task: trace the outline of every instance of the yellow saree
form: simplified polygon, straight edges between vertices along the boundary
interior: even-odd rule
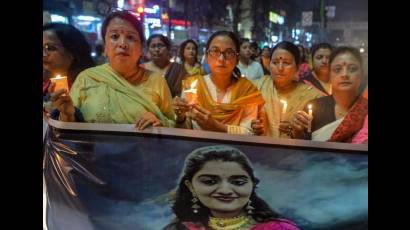
[[[141,81],[138,85],[132,85],[117,73],[107,63],[99,66],[87,69],[79,74],[71,89],[70,95],[73,101],[74,105],[80,109],[86,122],[95,123],[135,123],[141,116],[144,112],[151,112],[159,119],[164,126],[171,127],[175,126],[175,117],[172,105],[172,100],[169,89],[165,80],[156,73],[145,70]]]
[[[297,111],[302,110],[308,101],[322,96],[319,91],[302,83],[298,83],[297,87],[292,91],[288,93],[284,94],[280,94],[274,87],[273,81],[271,76],[267,75],[261,78],[254,81],[254,83],[261,92],[265,102],[264,108],[266,113],[267,127],[265,126],[266,131],[266,135],[277,138],[291,138],[286,134],[279,132],[279,126],[281,114],[281,110],[283,106],[280,102],[280,100],[285,100],[287,103],[287,109],[285,114],[282,120],[289,121]]]
[[[239,78],[231,87],[231,95],[229,103],[218,103],[212,98],[205,82],[204,76],[200,75],[197,75],[186,78],[183,82],[183,89],[189,89],[192,82],[198,80],[197,86],[198,98],[198,104],[212,113],[212,117],[216,120],[227,125],[239,126],[245,117],[247,107],[256,105],[259,110],[255,113],[259,117],[264,101],[261,94],[255,86],[246,78]]]
[[[198,63],[196,63],[195,66],[191,67],[193,66],[189,66],[185,64],[184,65],[185,69],[187,72],[189,76],[200,75],[204,75],[204,72],[201,65]]]

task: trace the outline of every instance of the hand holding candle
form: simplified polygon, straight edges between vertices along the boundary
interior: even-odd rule
[[[55,84],[54,88],[54,92],[55,92],[61,89],[65,89],[68,93],[68,84],[67,77],[65,76],[57,75],[56,77],[52,78],[50,78],[50,81]]]
[[[192,105],[196,103],[197,101],[197,89],[195,88],[197,84],[198,80],[196,80],[192,82],[189,89],[183,91],[185,95],[186,100],[187,100],[189,105]]]
[[[280,121],[283,121],[286,114],[287,108],[287,101],[283,100],[280,100],[280,101],[283,105],[281,113]]]
[[[309,103],[308,107],[309,121],[308,132],[311,133],[311,129],[313,116],[312,105],[310,104]]]

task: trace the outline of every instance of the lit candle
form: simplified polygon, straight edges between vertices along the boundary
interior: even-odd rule
[[[184,90],[185,97],[190,105],[195,104],[197,101],[197,89],[195,88],[198,80],[196,80],[192,82],[190,86],[190,89]]]
[[[54,91],[54,92],[59,90],[61,89],[65,89],[68,93],[68,83],[67,78],[68,77],[64,76],[57,75],[56,77],[52,78],[50,78],[50,81],[55,84]]]
[[[287,101],[283,100],[280,100],[280,101],[283,105],[281,115],[281,119],[279,120],[283,121],[286,114],[287,108]]]
[[[311,125],[313,117],[312,118],[313,113],[312,110],[312,106],[310,103],[308,106],[309,120],[308,132],[311,133]]]

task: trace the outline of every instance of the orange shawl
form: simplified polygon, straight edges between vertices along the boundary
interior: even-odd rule
[[[232,90],[230,103],[219,103],[213,100],[210,94],[205,81],[204,76],[199,75],[195,75],[187,78],[182,82],[184,90],[189,89],[192,82],[198,80],[197,86],[198,98],[198,104],[212,113],[212,118],[224,124],[233,125],[239,125],[244,113],[245,108],[249,105],[258,105],[261,109],[265,102],[260,92],[248,79],[244,78],[239,78],[237,82],[236,81],[232,87]]]

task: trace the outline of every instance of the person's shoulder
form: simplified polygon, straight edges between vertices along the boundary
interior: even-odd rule
[[[316,88],[310,85],[306,84],[302,82],[298,82],[298,88],[297,88],[299,91],[306,92],[306,93],[314,95],[316,97],[321,97],[322,95],[322,93]]]
[[[253,80],[251,80],[254,85],[259,89],[264,85],[266,84],[270,84],[272,83],[272,79],[270,75],[265,75],[261,77]]]
[[[313,99],[308,103],[311,103],[318,106],[323,106],[332,102],[333,100],[333,98],[330,94],[329,96],[325,96]]]
[[[315,80],[315,76],[314,78],[312,71],[310,71],[308,72],[300,78],[300,81],[305,81],[303,80],[309,81],[313,81]]]
[[[252,61],[252,63],[251,63],[254,67],[259,68],[259,67],[262,68],[262,66],[260,62],[256,61]]]
[[[267,222],[258,224],[251,230],[263,230],[267,229],[272,230],[299,230],[299,229],[296,224],[291,221],[283,219],[276,219],[278,220],[274,220]]]
[[[152,61],[148,61],[148,62],[141,63],[140,66],[141,67],[147,70],[154,71],[153,61],[152,63]]]
[[[107,67],[108,65],[106,62],[105,64],[99,65],[85,69],[78,74],[76,78],[76,81],[85,80],[89,78],[90,78],[91,75],[95,75],[96,74],[101,73],[101,71],[107,71]]]
[[[165,79],[160,73],[156,72],[146,69],[144,69],[145,73],[144,74],[147,79],[147,82],[150,82],[156,84],[160,83],[161,84],[166,84],[166,80]]]

